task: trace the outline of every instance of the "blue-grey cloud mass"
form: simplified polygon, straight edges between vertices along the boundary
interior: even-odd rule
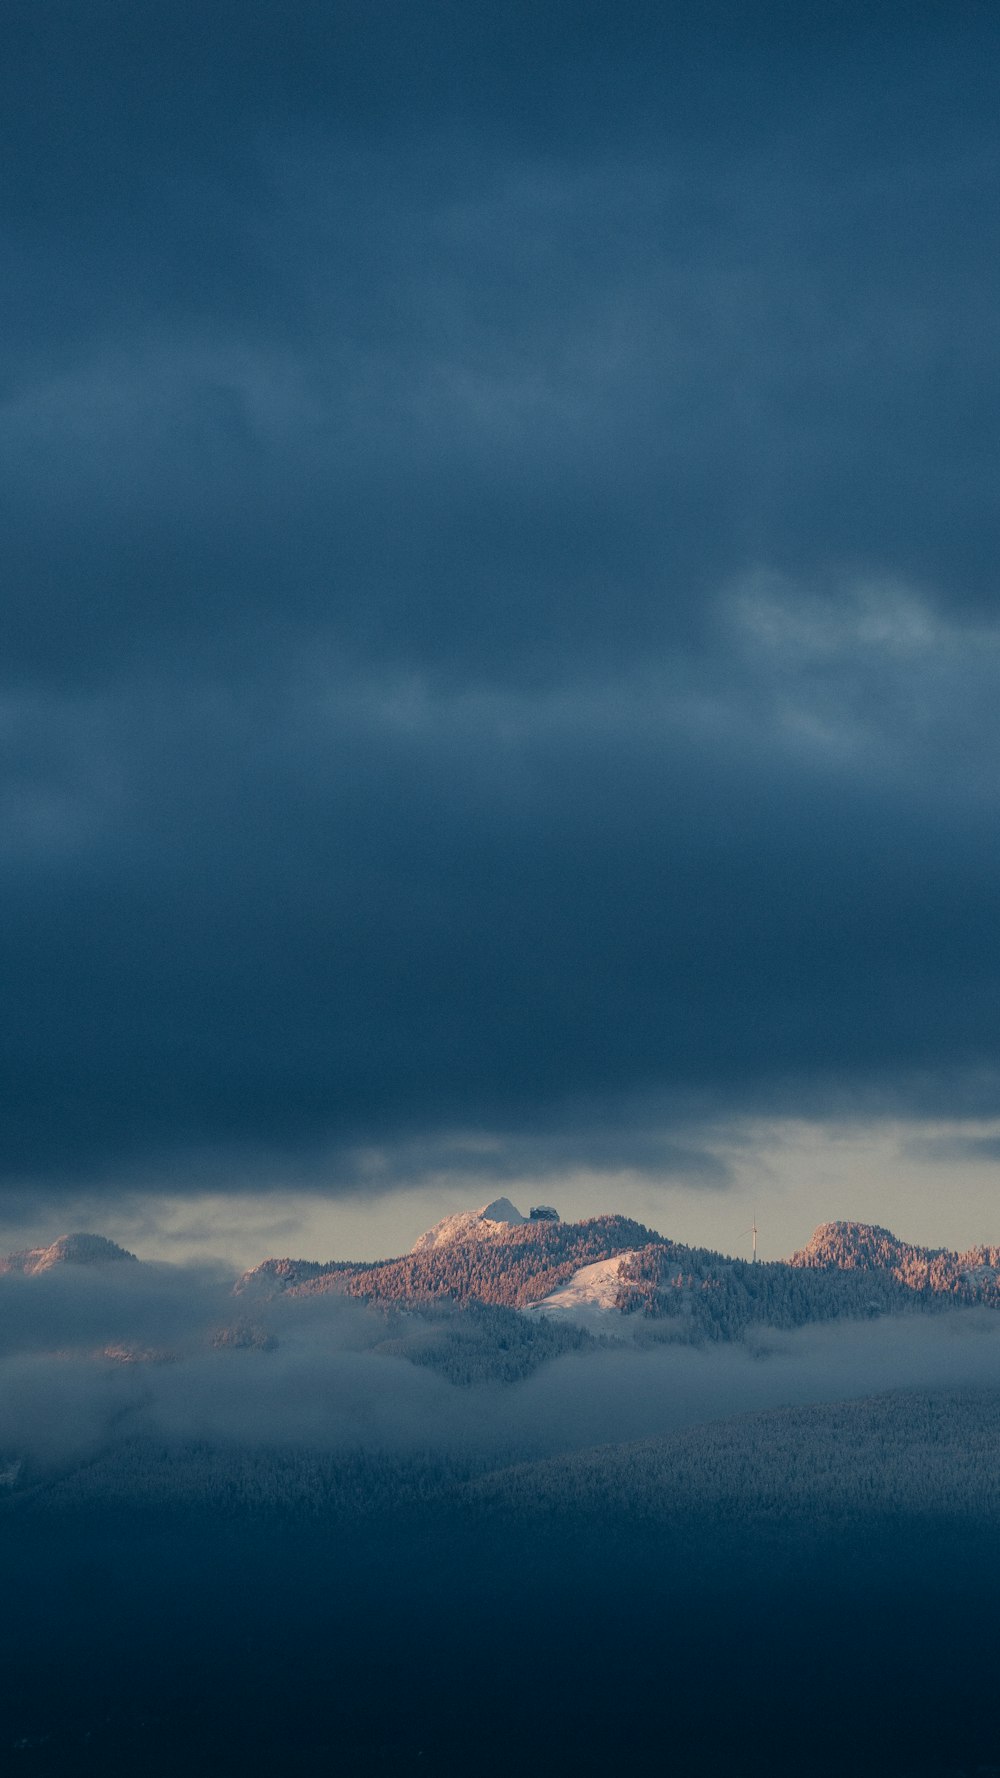
[[[995,1114],[998,1054],[997,588],[996,15],[984,4],[574,6],[328,5],[49,4],[12,6],[0,76],[5,317],[0,339],[2,1125],[0,1177],[19,1190],[121,1179],[195,1186],[218,1155],[270,1177],[358,1180],[357,1154],[406,1155],[413,1144],[488,1136],[545,1166],[569,1154],[655,1167],[695,1117],[914,1108],[938,1116]]]

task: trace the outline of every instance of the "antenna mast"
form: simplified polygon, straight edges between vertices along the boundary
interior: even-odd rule
[[[757,1263],[757,1234],[756,1213],[754,1209],[752,1224],[750,1229],[743,1231],[743,1235],[750,1234],[752,1237],[752,1263]]]

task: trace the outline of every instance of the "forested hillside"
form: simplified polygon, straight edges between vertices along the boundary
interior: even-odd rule
[[[474,1213],[452,1219],[460,1231],[452,1238],[418,1242],[415,1250],[400,1258],[365,1263],[268,1260],[236,1287],[264,1297],[282,1292],[293,1299],[335,1292],[382,1306],[440,1303],[513,1309],[539,1304],[586,1266],[621,1256],[614,1307],[627,1321],[630,1335],[694,1342],[739,1340],[754,1326],[788,1330],[814,1323],[898,1313],[935,1312],[950,1306],[1000,1306],[1000,1248],[980,1247],[963,1254],[916,1247],[873,1225],[845,1222],[824,1224],[791,1260],[756,1263],[675,1242],[628,1218],[612,1214],[576,1223],[532,1220],[477,1232]],[[613,1314],[606,1321],[606,1331],[613,1332]]]
[[[906,1514],[940,1522],[976,1521],[995,1525],[1000,1517],[1000,1389],[981,1388],[952,1391],[899,1391],[859,1400],[774,1410],[692,1427],[666,1437],[600,1448],[521,1465],[470,1481],[462,1492],[467,1502],[526,1521],[557,1518],[682,1524],[694,1518],[732,1526],[759,1520],[788,1524],[861,1526],[863,1521]]]
[[[641,1224],[622,1216],[610,1215],[576,1223],[534,1221],[511,1227],[497,1238],[466,1238],[369,1265],[333,1269],[292,1286],[294,1294],[307,1295],[333,1290],[383,1303],[446,1298],[458,1303],[472,1300],[514,1308],[539,1300],[571,1277],[582,1266],[640,1246],[652,1246],[672,1252],[683,1251]]]
[[[862,1319],[889,1313],[932,1312],[961,1304],[996,1303],[996,1293],[991,1281],[983,1287],[974,1281],[939,1288],[930,1283],[908,1284],[891,1270],[807,1267],[787,1262],[758,1263],[729,1259],[701,1248],[670,1252],[652,1243],[622,1262],[617,1306],[627,1315],[640,1315],[651,1322],[668,1323],[673,1338],[696,1340],[737,1340],[753,1325],[787,1329],[843,1318]]]
[[[936,1524],[995,1526],[1000,1518],[1000,1388],[904,1390],[858,1400],[769,1410],[698,1424],[665,1436],[522,1461],[473,1447],[403,1452],[141,1439],[127,1440],[60,1474],[41,1476],[0,1498],[0,1523],[87,1511],[210,1511],[225,1517],[277,1512],[320,1517],[332,1524],[409,1521],[416,1515],[445,1511],[452,1534],[486,1519],[523,1527],[653,1528],[714,1539],[753,1524],[836,1532],[896,1518]]]
[[[944,1292],[969,1300],[997,1299],[1000,1289],[1000,1246],[978,1246],[963,1253],[919,1247],[899,1239],[886,1228],[849,1221],[820,1224],[805,1248],[794,1254],[789,1264],[802,1268],[838,1271],[885,1272],[911,1290]]]

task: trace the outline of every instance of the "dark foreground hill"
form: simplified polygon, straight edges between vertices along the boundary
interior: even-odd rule
[[[598,1446],[510,1464],[501,1451],[462,1445],[449,1450],[394,1451],[264,1443],[134,1437],[0,1498],[0,1524],[69,1521],[76,1515],[192,1517],[295,1517],[348,1527],[435,1524],[444,1516],[455,1533],[487,1522],[521,1532],[585,1526],[610,1538],[622,1531],[698,1534],[710,1526],[712,1544],[750,1528],[792,1528],[831,1537],[888,1520],[937,1527],[1000,1526],[1000,1388],[901,1389],[866,1398],[747,1413],[687,1427],[667,1436]]]
[[[351,1778],[390,1774],[538,1773],[540,1778],[639,1770],[683,1778],[992,1778],[999,1750],[993,1623],[1000,1568],[996,1534],[1000,1391],[895,1394],[865,1403],[751,1415],[663,1439],[490,1468],[466,1458],[129,1445],[7,1506],[0,1519],[6,1609],[0,1622],[0,1769],[39,1778],[246,1777],[298,1769]]]

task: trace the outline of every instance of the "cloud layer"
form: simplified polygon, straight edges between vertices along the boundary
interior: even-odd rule
[[[888,1390],[993,1387],[1000,1323],[992,1311],[971,1309],[818,1325],[787,1334],[760,1326],[743,1345],[620,1344],[611,1349],[596,1346],[549,1360],[519,1382],[454,1385],[426,1363],[427,1350],[448,1337],[489,1338],[448,1313],[387,1315],[356,1302],[329,1296],[252,1305],[232,1296],[230,1280],[205,1268],[147,1266],[103,1268],[99,1275],[70,1267],[34,1278],[0,1278],[0,1468],[23,1460],[39,1475],[140,1440],[162,1450],[193,1443],[225,1448],[392,1452],[439,1458],[450,1453],[497,1464],[644,1438],[768,1408],[869,1397]],[[213,1344],[221,1328],[249,1327],[278,1334],[275,1348]]]
[[[323,7],[203,12],[180,5],[113,9],[21,11],[5,73],[6,160],[25,172],[2,217],[12,313],[0,354],[5,599],[0,956],[7,1008],[0,1174],[10,1187],[78,1190],[96,1180],[198,1187],[222,1166],[249,1179],[388,1184],[466,1140],[497,1164],[669,1166],[698,1117],[911,1107],[944,1115],[994,1109],[997,879],[994,537],[996,338],[983,220],[996,203],[985,15],[974,6],[810,10],[720,8],[520,10],[482,24],[461,8]]]

